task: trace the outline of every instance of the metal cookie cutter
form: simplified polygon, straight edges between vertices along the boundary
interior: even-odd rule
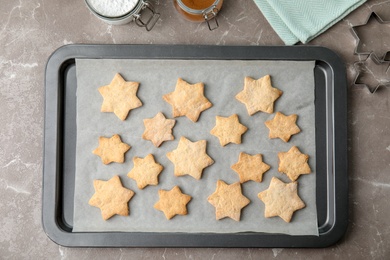
[[[354,83],[356,85],[361,85],[366,86],[371,93],[375,93],[380,86],[390,86],[390,21],[384,21],[376,12],[372,12],[365,23],[361,25],[353,26],[351,29],[352,33],[356,39],[357,44],[354,53],[358,55],[368,55],[367,59],[365,60],[353,63],[357,74]],[[378,34],[383,40],[378,42]]]
[[[353,83],[358,86],[363,86],[367,88],[371,93],[375,93],[380,86],[386,87],[390,87],[390,61],[380,61],[375,54],[376,53],[371,53],[366,60],[357,62],[354,63],[354,69],[358,72]]]
[[[364,54],[368,55],[373,51],[381,61],[385,60],[390,53],[390,21],[384,21],[377,13],[373,12],[368,18],[364,24],[355,26],[352,27],[352,32],[357,41],[357,44],[355,50],[355,54]],[[377,41],[378,36],[380,36],[384,39],[381,41]]]

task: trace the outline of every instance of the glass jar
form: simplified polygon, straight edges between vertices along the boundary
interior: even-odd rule
[[[112,2],[105,0],[85,0],[85,2],[90,11],[97,17],[107,23],[113,25],[122,25],[134,21],[137,25],[141,27],[145,27],[148,32],[154,27],[160,16],[160,14],[156,12],[153,5],[149,1],[141,0],[124,0]]]
[[[199,22],[206,21],[210,30],[216,29],[219,25],[216,17],[222,6],[224,0],[174,0],[174,5],[177,11],[186,19],[190,21]],[[212,22],[215,25],[211,25]]]

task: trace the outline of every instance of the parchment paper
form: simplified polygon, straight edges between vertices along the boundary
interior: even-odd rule
[[[188,232],[208,232],[227,233],[248,231],[278,233],[297,235],[318,235],[315,186],[316,181],[314,91],[314,61],[284,61],[152,60],[134,60],[80,59],[76,61],[77,75],[77,149],[73,232],[92,231]],[[278,172],[278,152],[288,150],[295,144],[300,150],[310,156],[309,163],[313,173],[298,178],[299,195],[307,206],[303,209],[295,212],[291,223],[285,223],[280,217],[264,218],[264,203],[257,198],[258,193],[268,188],[272,176],[277,177],[285,182],[290,182],[286,175]],[[212,107],[202,113],[198,122],[194,123],[185,117],[178,117],[173,132],[175,140],[163,143],[159,148],[155,148],[152,143],[141,138],[144,129],[143,118],[153,118],[160,110],[167,118],[172,118],[172,107],[162,99],[162,95],[174,91],[177,77],[181,77],[190,83],[205,82],[205,96],[213,103]],[[252,116],[248,115],[245,106],[233,97],[244,88],[244,76],[259,78],[270,73],[273,86],[280,89],[285,93],[275,102],[275,110],[288,115],[294,113],[298,114],[298,124],[302,131],[285,143],[279,139],[269,139],[265,121],[271,119],[276,115],[259,112]],[[238,175],[229,167],[236,162],[241,151],[251,154],[261,153],[265,162],[272,167],[265,175],[262,183],[250,181],[242,185],[243,192],[252,202],[243,209],[240,223],[228,218],[215,220],[215,208],[207,201],[207,197],[215,191],[217,179],[221,179],[229,184],[239,181]],[[130,216],[115,216],[107,221],[102,220],[100,209],[89,205],[88,201],[94,193],[93,179],[109,180],[113,175],[119,175],[123,185],[137,193],[130,202]],[[112,113],[101,113],[100,108],[103,100],[97,89],[101,86],[109,84],[117,71],[127,80],[140,82],[138,97],[143,101],[143,106],[131,111],[127,119],[122,122]],[[174,165],[166,158],[166,153],[175,149],[181,136],[185,136],[192,141],[207,139],[207,153],[216,161],[213,165],[205,169],[201,180],[196,180],[190,176],[175,177],[173,173]],[[157,211],[153,206],[158,200],[158,189],[169,190],[178,184],[183,192],[193,197],[188,206],[188,215],[167,220],[161,211]],[[144,157],[149,153],[153,154],[157,162],[163,165],[164,169],[159,178],[159,186],[148,186],[143,190],[138,189],[134,180],[128,178],[127,173],[133,168],[133,156]],[[240,122],[250,129],[243,135],[242,145],[230,144],[222,148],[217,138],[209,133],[215,124],[215,116],[229,116],[238,113]],[[101,158],[91,153],[98,145],[98,136],[110,137],[114,134],[119,134],[124,142],[133,146],[126,154],[124,164],[112,163],[108,165],[102,165]]]

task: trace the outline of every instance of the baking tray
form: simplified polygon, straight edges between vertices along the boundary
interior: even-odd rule
[[[47,62],[45,80],[45,122],[43,178],[42,217],[43,227],[48,237],[58,244],[73,247],[325,247],[336,243],[345,233],[348,223],[347,135],[347,91],[344,65],[338,56],[329,49],[315,46],[219,46],[157,45],[75,45],[62,46],[52,54]],[[315,85],[316,158],[316,196],[319,236],[297,236],[251,232],[221,234],[213,233],[168,233],[146,232],[72,232],[75,171],[76,131],[76,93],[77,85],[75,60],[84,58],[93,59],[186,59],[209,60],[290,60],[300,61],[315,60],[316,64],[314,69]]]

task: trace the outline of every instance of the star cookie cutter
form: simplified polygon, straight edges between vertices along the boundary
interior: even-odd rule
[[[355,70],[358,72],[353,83],[357,86],[363,86],[367,88],[372,94],[376,92],[379,87],[390,87],[390,61],[380,61],[375,53],[371,53],[366,60],[355,62],[354,65]]]
[[[353,26],[351,29],[352,33],[355,38],[357,42],[354,53],[357,54],[370,55],[373,51],[380,61],[390,61],[390,21],[383,20],[376,12],[372,12],[369,16],[367,20],[364,24]],[[383,37],[383,41],[375,41],[375,40],[379,34]],[[386,26],[387,30],[383,30]]]
[[[354,84],[357,86],[365,86],[372,94],[376,92],[379,87],[386,87],[390,86],[390,45],[387,44],[390,43],[390,21],[384,20],[375,12],[372,12],[368,17],[366,22],[364,24],[353,26],[351,29],[352,33],[355,38],[357,43],[355,48],[354,53],[358,55],[369,55],[366,59],[354,63],[354,66],[356,73]],[[383,41],[376,41],[377,35],[381,35]],[[384,26],[387,29],[383,30]]]

